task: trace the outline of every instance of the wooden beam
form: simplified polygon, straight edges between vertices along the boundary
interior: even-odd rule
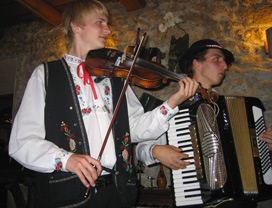
[[[62,18],[60,12],[59,12],[51,6],[43,1],[44,0],[17,0],[18,2],[27,8],[42,19],[51,24],[54,26],[56,26],[60,24]]]
[[[145,0],[120,0],[120,2],[124,5],[127,10],[127,11],[131,11],[143,8],[145,7]]]

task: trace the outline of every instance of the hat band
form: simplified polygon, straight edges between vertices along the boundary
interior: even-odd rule
[[[222,47],[218,45],[204,45],[207,47],[216,47],[221,49]]]

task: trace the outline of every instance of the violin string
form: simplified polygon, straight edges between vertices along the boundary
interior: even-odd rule
[[[139,65],[142,66],[155,73],[161,73],[159,74],[164,75],[168,74],[168,71],[164,71],[164,69],[157,67],[151,64],[152,63],[145,62],[141,60],[139,60]],[[160,70],[157,69],[159,68]],[[162,73],[163,72],[165,73]]]
[[[184,76],[179,74],[174,73],[171,71],[158,66],[155,66],[152,64],[139,59],[137,62],[137,64],[141,67],[145,68],[150,71],[155,73],[159,73],[161,75],[167,75],[171,77],[172,78],[178,79],[178,80],[182,78]]]

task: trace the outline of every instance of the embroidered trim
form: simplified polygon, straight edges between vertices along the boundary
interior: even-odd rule
[[[121,147],[120,147],[122,151],[122,155],[124,163],[123,164],[124,169],[131,174],[132,174],[132,157],[133,156],[129,155],[129,151],[130,145],[129,140],[131,139],[129,134],[127,131],[125,135],[123,135],[123,139]]]
[[[160,108],[160,112],[162,115],[167,117],[168,118],[172,117],[172,114],[170,113],[170,109],[164,105],[163,104]]]
[[[55,165],[55,170],[60,171],[65,171],[63,165],[63,161],[65,156],[69,154],[68,153],[67,151],[62,149],[61,152],[58,153],[55,158],[55,163],[54,167]]]
[[[64,59],[67,61],[74,62],[72,63],[80,64],[82,61],[80,58],[68,55],[69,54],[65,54]]]
[[[112,95],[110,86],[109,85],[109,84],[105,78],[101,84],[103,85],[104,89],[104,96],[105,94],[104,100],[107,106],[105,106],[106,110],[110,113],[110,108],[109,110],[111,95]]]
[[[84,100],[83,92],[80,86],[77,81],[77,74],[71,66],[69,64],[69,68],[72,74],[74,83],[75,84],[76,94],[77,94],[80,105],[80,106],[82,117],[88,116],[90,114],[96,112],[105,112],[110,113],[111,111],[110,107],[111,95],[111,89],[109,83],[109,79],[104,79],[100,82],[103,87],[103,99],[106,104],[107,105],[103,105],[99,106],[95,105],[92,106],[88,104],[89,103]],[[65,55],[65,60],[68,61],[78,64],[79,64],[83,61],[82,60],[76,57],[70,56],[66,54]]]
[[[68,124],[66,124],[62,121],[61,125],[61,129],[60,130],[65,133],[63,134],[67,136],[66,139],[69,143],[70,151],[71,152],[73,153],[77,151],[76,147],[76,143],[74,139],[75,137],[74,133],[73,132],[72,134],[70,129],[69,131]]]

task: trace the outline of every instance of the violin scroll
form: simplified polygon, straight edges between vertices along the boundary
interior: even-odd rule
[[[204,88],[200,85],[197,90],[197,93],[201,93],[202,98],[208,100],[209,103],[213,103],[217,102],[217,101],[219,97],[219,95],[215,92],[210,92],[206,89]]]

